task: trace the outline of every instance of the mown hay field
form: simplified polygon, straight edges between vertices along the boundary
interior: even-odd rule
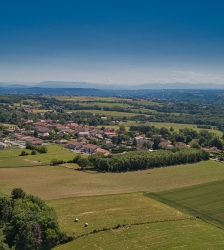
[[[61,229],[69,234],[73,234],[76,236],[93,231],[95,229],[111,228],[115,227],[119,224],[120,225],[136,224],[159,221],[176,220],[191,218],[190,216],[173,208],[152,199],[144,195],[144,193],[131,193],[129,194],[106,195],[69,198],[65,199],[53,200],[47,202],[48,205],[55,208]],[[89,224],[87,228],[83,226],[86,222]],[[74,218],[78,218],[78,222],[74,222]]]
[[[149,197],[153,197],[158,200],[169,205],[174,207],[182,211],[184,211],[192,215],[203,219],[211,223],[215,224],[224,228],[224,213],[223,215],[224,199],[223,193],[224,187],[224,180],[219,181],[211,182],[189,187],[167,191],[157,193],[149,194]]]
[[[63,198],[68,197],[99,195],[109,194],[128,193],[141,191],[154,192],[189,186],[224,179],[224,166],[222,162],[208,161],[204,161],[194,164],[179,165],[175,166],[131,172],[121,173],[99,173],[95,172],[91,173],[82,171],[75,170],[58,166],[39,166],[23,168],[0,168],[0,183],[5,185],[0,186],[0,193],[7,194],[9,195],[11,190],[16,187],[22,188],[27,192],[38,196],[46,200]]]
[[[200,220],[184,220],[180,221],[175,221],[155,223],[133,226],[124,228],[120,228],[116,230],[111,230],[85,236],[72,241],[66,244],[56,247],[55,250],[76,250],[74,249],[85,250],[94,249],[98,250],[102,249],[111,250],[117,249],[146,250],[144,249],[156,250],[160,249],[165,250],[175,249],[180,250],[184,249],[189,250],[198,250],[213,249],[215,250],[224,249],[224,231]]]

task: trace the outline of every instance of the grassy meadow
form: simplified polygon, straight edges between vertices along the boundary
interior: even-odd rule
[[[10,195],[11,190],[16,187],[20,187],[26,192],[40,197],[46,201],[48,205],[55,209],[61,229],[70,235],[80,237],[66,244],[56,247],[57,250],[64,249],[123,249],[124,245],[128,249],[221,249],[224,245],[224,231],[195,217],[191,211],[196,210],[198,215],[204,214],[220,221],[224,220],[222,210],[224,201],[222,197],[224,169],[223,163],[210,160],[193,164],[180,165],[125,173],[108,173],[88,172],[77,170],[75,164],[66,164],[67,167],[61,166],[50,166],[49,161],[53,158],[71,159],[75,154],[57,145],[49,145],[47,154],[30,155],[22,157],[18,156],[22,149],[8,149],[0,151],[0,167],[3,161],[8,162],[11,168],[0,168],[0,196]],[[37,159],[41,157],[42,165],[23,168],[15,168],[20,164],[19,159],[33,162]],[[158,193],[171,201],[166,203],[162,200],[156,199],[148,196],[148,192]],[[178,201],[182,206],[174,206],[173,201]],[[90,223],[88,227],[83,227],[86,222]],[[75,218],[79,219],[78,223],[73,222]],[[96,233],[90,234],[94,229]]]
[[[32,160],[19,156],[16,157],[0,159],[0,168],[9,168],[26,167],[37,166],[42,165],[41,163],[35,160]]]
[[[168,129],[170,129],[170,127],[173,127],[174,129],[174,131],[179,132],[179,129],[188,128],[193,129],[197,131],[203,130],[205,130],[201,128],[197,128],[197,125],[191,124],[187,124],[171,123],[154,122],[150,122],[150,124],[154,126],[159,128],[164,127]],[[222,137],[223,133],[221,131],[213,129],[205,129],[208,130],[210,132],[215,133],[217,136]]]
[[[112,111],[96,110],[90,110],[86,109],[88,110],[79,110],[85,112],[90,112],[94,114],[101,114],[108,117],[114,117],[114,119],[119,118],[128,117],[126,118],[131,117],[137,115],[137,113],[125,112]],[[72,111],[71,109],[70,111]],[[76,109],[75,111],[77,111]]]
[[[67,168],[59,166],[39,166],[23,168],[0,168],[0,182],[3,186],[0,185],[0,193],[7,195],[9,195],[10,190],[15,187],[22,187],[27,193],[31,193],[40,197],[46,200],[70,197],[115,194],[127,193],[143,191],[150,192],[155,192],[189,186],[223,179],[224,173],[224,163],[212,161],[208,161],[192,164],[180,165],[132,172],[122,173],[108,173],[86,172]]]
[[[222,213],[224,205],[223,191],[224,187],[224,163],[210,160],[197,163],[122,173],[99,173],[95,171],[82,171],[77,168],[77,164],[63,164],[59,166],[51,166],[50,162],[54,158],[65,161],[73,159],[76,154],[60,145],[53,144],[48,146],[48,152],[44,154],[30,155],[31,150],[24,150],[30,154],[26,156],[18,156],[24,149],[10,148],[0,151],[0,196],[9,196],[12,189],[19,186],[28,194],[32,194],[44,199],[49,206],[55,209],[61,229],[70,235],[77,237],[77,239],[55,248],[56,250],[85,249],[105,249],[109,250],[120,249],[185,249],[189,250],[224,249],[224,231],[220,228],[224,226],[224,217]],[[146,123],[159,127],[173,127],[175,131],[187,127],[199,131],[196,125],[188,124],[162,123]],[[132,113],[114,112],[98,110],[86,110],[86,112],[100,113],[104,115],[116,118],[129,117],[135,115]],[[134,121],[122,122],[128,130],[131,125],[137,125],[142,123]],[[120,98],[111,97],[111,106],[115,105],[126,106],[121,103],[116,103]],[[87,97],[91,100],[109,100],[99,97]],[[78,96],[70,99],[84,101],[84,97]],[[221,137],[222,132],[215,130],[209,130]],[[160,104],[144,100],[145,104],[152,105]],[[107,126],[117,130],[120,126]],[[95,103],[103,106],[108,103]],[[78,223],[73,222],[75,218],[79,219]],[[88,227],[84,227],[85,222],[89,223]],[[136,100],[132,102],[139,102],[143,100]],[[62,98],[71,98],[63,96]]]
[[[76,236],[93,231],[95,229],[110,228],[115,227],[119,224],[124,225],[136,224],[168,220],[177,220],[190,218],[190,216],[155,200],[149,198],[142,193],[129,193],[131,194],[108,195],[91,196],[83,197],[78,197],[55,200],[48,201],[47,204],[55,208],[58,216],[61,229],[70,234],[74,234]],[[85,221],[89,223],[88,229],[84,227]],[[75,218],[79,219],[78,223],[74,223]]]
[[[46,146],[49,152],[42,154],[31,155],[31,150],[25,149],[13,148],[9,148],[2,150],[0,150],[0,168],[5,168],[12,167],[10,168],[19,167],[23,167],[41,165],[49,165],[51,161],[53,158],[57,158],[59,160],[67,161],[72,159],[74,158],[76,154],[72,152],[70,152],[70,150],[59,145],[53,145]],[[23,156],[19,156],[20,154],[23,150],[30,154],[29,155]]]
[[[65,101],[83,102],[87,102],[87,101],[91,102],[104,101],[117,102],[126,100],[127,101],[132,101],[132,99],[125,98],[111,97],[113,96],[108,97],[92,96],[53,96],[54,98],[58,100]],[[49,95],[48,95],[44,95],[47,97],[53,97]]]
[[[147,249],[154,250],[162,249],[163,250],[177,249],[194,250],[202,250],[209,249],[218,250],[224,248],[224,231],[199,220],[182,220],[180,221],[172,221],[146,224],[121,228],[114,230],[110,230],[82,237],[60,246],[56,247],[55,250],[73,250],[77,249],[84,250],[94,249],[99,250],[103,249],[108,250],[120,249],[143,250]]]

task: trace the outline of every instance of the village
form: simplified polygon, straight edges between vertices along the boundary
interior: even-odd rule
[[[112,153],[120,153],[124,154],[129,151],[145,151],[152,152],[158,149],[174,150],[175,147],[184,148],[191,148],[193,140],[190,144],[185,141],[187,140],[173,142],[166,135],[157,133],[149,135],[138,130],[134,131],[129,131],[121,121],[115,120],[108,121],[106,115],[99,118],[104,122],[107,121],[107,125],[97,126],[92,126],[75,122],[72,120],[65,121],[48,119],[37,119],[35,120],[22,118],[21,124],[20,128],[16,126],[5,131],[0,131],[0,149],[4,149],[10,147],[12,147],[24,149],[28,143],[34,146],[58,144],[74,153],[90,155],[100,153],[102,153],[105,157]],[[210,153],[218,153],[222,151],[214,145],[202,148]]]
[[[56,123],[49,119],[45,120],[40,120],[36,122],[32,120],[23,120],[24,128],[17,128],[9,130],[7,135],[0,131],[0,136],[1,140],[0,144],[0,148],[3,149],[7,147],[12,147],[25,148],[27,142],[35,146],[40,145],[48,145],[52,143],[60,144],[79,154],[87,154],[102,153],[106,156],[110,154],[112,148],[125,148],[125,150],[145,150],[152,151],[153,141],[144,134],[136,133],[133,138],[127,135],[124,126],[120,125],[118,129],[114,129],[113,126],[100,128],[95,126],[90,126],[76,123],[73,121],[68,121],[64,124]],[[169,140],[166,140],[159,135],[161,138],[160,147],[171,149],[174,147]],[[190,147],[182,142],[178,142],[178,146],[183,147]],[[30,125],[34,129],[25,129],[26,125]],[[103,116],[102,119],[106,119]]]

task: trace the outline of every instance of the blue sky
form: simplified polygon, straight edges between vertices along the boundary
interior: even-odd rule
[[[224,2],[220,0],[169,0],[72,0],[60,0],[2,1],[0,11],[0,82],[37,82],[48,80],[83,81],[97,83],[139,84],[146,83],[171,83],[175,82],[184,83],[224,83]]]

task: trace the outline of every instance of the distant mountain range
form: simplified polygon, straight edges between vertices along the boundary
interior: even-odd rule
[[[55,81],[42,81],[44,82],[36,83],[12,83],[0,82],[0,88],[20,89],[35,88],[78,88],[108,90],[141,90],[145,89],[149,90],[162,89],[224,89],[224,84],[216,84],[202,83],[198,84],[182,83],[168,83],[164,84],[156,83],[148,83],[139,85],[135,85],[113,84],[95,83],[79,82]]]

